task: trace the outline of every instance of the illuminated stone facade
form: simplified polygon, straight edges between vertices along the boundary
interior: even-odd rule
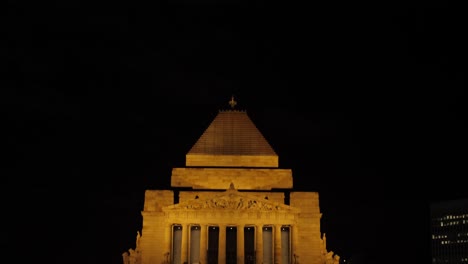
[[[321,234],[320,225],[321,213],[319,207],[319,196],[317,192],[284,192],[277,189],[293,189],[292,170],[278,168],[278,157],[274,151],[245,112],[232,109],[219,112],[215,118],[186,156],[186,168],[172,168],[171,185],[175,190],[147,190],[145,195],[142,233],[138,233],[136,247],[123,254],[124,264],[161,264],[165,263],[184,264],[206,263],[213,264],[245,263],[282,264],[296,263],[311,264],[335,264],[339,262],[339,256],[327,251],[325,235]],[[176,190],[185,187],[180,191]]]

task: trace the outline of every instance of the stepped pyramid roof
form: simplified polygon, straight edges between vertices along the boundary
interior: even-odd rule
[[[278,165],[278,156],[247,114],[247,112],[234,109],[236,103],[232,97],[230,102],[232,110],[220,110],[217,115],[186,155],[186,168],[173,168],[171,178],[171,187],[190,187],[194,189],[228,189],[230,185],[235,185],[238,190],[271,190],[275,188],[292,188],[292,173],[290,169],[280,169]]]
[[[186,155],[186,166],[192,166],[234,167],[278,167],[278,156],[270,145],[249,117],[246,111],[232,109],[230,110],[220,110],[217,115],[208,127]],[[232,97],[231,102],[232,108],[235,103]]]

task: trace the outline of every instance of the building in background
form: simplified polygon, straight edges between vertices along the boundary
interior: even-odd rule
[[[431,204],[431,245],[432,263],[437,264],[441,263],[450,264],[468,264],[468,199],[459,199],[439,202]]]
[[[321,233],[320,224],[321,214],[319,206],[319,194],[315,192],[294,192],[292,169],[279,168],[278,156],[251,120],[245,111],[235,109],[236,102],[231,98],[229,110],[221,110],[201,136],[186,155],[186,167],[172,169],[171,182],[172,190],[146,190],[145,195],[142,230],[137,235],[136,248],[123,253],[123,264],[160,264],[164,263],[183,264],[189,263],[228,264],[252,264],[256,263],[271,264],[338,264],[341,258],[332,251],[327,251],[325,234]]]

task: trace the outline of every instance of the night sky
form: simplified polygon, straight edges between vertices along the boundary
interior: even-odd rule
[[[121,253],[135,246],[136,231],[141,230],[144,189],[169,189],[171,168],[185,166],[185,155],[221,109],[227,109],[232,94],[238,102],[238,108],[246,111],[278,155],[280,168],[292,168],[295,191],[319,191],[323,233],[327,234],[328,248],[346,259],[359,259],[364,263],[429,263],[429,203],[435,201],[468,197],[463,180],[466,175],[466,67],[465,14],[462,9],[445,5],[433,6],[341,4],[283,5],[267,2],[230,1],[221,4],[212,2],[127,3],[106,1],[90,4],[78,1],[60,1],[56,3],[10,4],[3,25],[6,31],[1,64],[5,72],[0,97],[4,117],[7,186],[2,185],[5,207],[10,208],[2,244],[18,262],[121,264]]]

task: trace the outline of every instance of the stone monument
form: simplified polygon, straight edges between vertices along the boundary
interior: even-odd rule
[[[146,190],[144,204],[142,233],[137,234],[136,249],[123,254],[124,264],[158,264],[165,263],[182,264],[189,263],[252,264],[256,263],[271,264],[288,264],[292,263],[315,264],[335,264],[338,258],[332,259],[334,252],[326,250],[326,237],[321,235],[320,222],[322,214],[319,207],[319,193],[294,191],[292,170],[288,168],[279,168],[279,157],[252,121],[246,111],[235,109],[236,102],[233,96],[229,102],[231,109],[221,110],[187,153],[185,167],[172,169],[171,182],[172,190]]]

